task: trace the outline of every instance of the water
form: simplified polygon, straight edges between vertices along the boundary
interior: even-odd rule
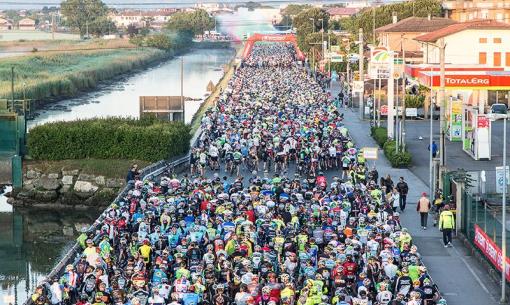
[[[34,120],[29,122],[29,127],[53,121],[66,121],[89,118],[110,116],[139,117],[139,96],[153,96],[180,95],[180,59],[176,58],[162,63],[157,66],[129,77],[124,80],[105,86],[88,94],[49,105],[44,109],[37,111],[40,115]],[[223,66],[231,61],[234,52],[229,49],[199,49],[184,55],[184,96],[203,99],[206,92],[206,87],[209,82],[217,83],[223,75]],[[186,121],[189,123],[202,101],[188,101],[185,103]]]
[[[46,275],[74,243],[74,239],[78,232],[74,227],[75,223],[78,227],[92,224],[99,214],[98,210],[80,211],[69,211],[13,210],[12,206],[6,203],[6,197],[0,196],[0,304],[22,304],[32,293],[36,285],[44,279]],[[63,227],[70,229],[71,236],[64,236]]]

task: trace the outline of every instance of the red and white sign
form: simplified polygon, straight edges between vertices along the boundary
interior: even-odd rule
[[[502,252],[500,248],[494,242],[476,223],[474,227],[475,229],[474,244],[476,245],[492,264],[500,271],[502,270]],[[505,276],[508,282],[510,280],[510,259],[506,256],[506,265]]]
[[[487,88],[494,87],[505,88],[510,87],[510,75],[484,74],[488,71],[473,71],[473,74],[445,74],[445,86],[448,88]],[[421,71],[418,77],[420,83],[429,87],[432,79],[432,87],[440,87],[440,76],[438,71],[431,72],[429,71]]]
[[[388,106],[386,105],[382,105],[380,108],[380,114],[383,115],[388,115]]]
[[[483,116],[478,116],[477,121],[477,127],[480,128],[488,128],[489,126],[489,119],[487,117]]]

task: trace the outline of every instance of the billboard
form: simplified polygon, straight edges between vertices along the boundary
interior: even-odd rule
[[[369,74],[371,79],[386,79],[390,78],[390,70],[392,62],[390,61],[392,60],[391,51],[385,47],[372,47],[370,53],[371,55],[369,65]]]

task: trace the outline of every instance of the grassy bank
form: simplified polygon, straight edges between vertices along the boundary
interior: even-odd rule
[[[59,98],[76,96],[80,91],[95,88],[98,83],[135,69],[144,67],[153,63],[171,57],[171,53],[149,48],[135,48],[137,49],[93,50],[76,51],[70,52],[44,53],[17,57],[13,57],[0,60],[0,98],[11,98],[11,67],[14,67],[15,77],[15,98],[23,98],[24,93],[27,98],[38,100],[57,97]]]
[[[78,160],[60,160],[56,161],[38,160],[30,160],[24,161],[24,172],[30,169],[36,169],[44,173],[56,173],[65,170],[74,170],[79,169],[81,173],[98,176],[104,176],[110,178],[125,178],[127,172],[131,165],[135,163],[139,165],[139,168],[144,168],[152,162],[140,160],[110,159],[80,159]]]

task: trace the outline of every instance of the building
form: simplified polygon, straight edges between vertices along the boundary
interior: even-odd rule
[[[413,39],[421,35],[438,30],[458,22],[446,18],[428,17],[411,17],[398,21],[394,15],[393,23],[377,28],[376,33],[379,44],[389,47],[390,50],[397,51],[405,50],[407,52],[417,52],[421,51],[421,43]]]
[[[13,25],[11,21],[0,17],[0,30],[11,30],[13,29]]]
[[[482,65],[488,67],[504,67],[510,71],[510,24],[505,23],[493,20],[485,19],[487,20],[474,20],[466,22],[454,24],[444,28],[416,37],[415,40],[421,44],[425,63],[439,63],[440,48],[437,45],[442,38],[446,44],[445,51],[445,62],[449,64],[464,65]]]
[[[326,10],[330,17],[330,20],[334,20],[337,21],[344,18],[348,18],[358,13],[361,10],[358,8],[336,7]]]
[[[28,18],[24,18],[20,20],[19,19],[18,26],[19,30],[22,30],[31,31],[35,30],[35,21],[32,19]]]
[[[443,2],[443,9],[447,12],[449,17],[459,22],[463,22],[478,19],[492,19],[503,22],[510,22],[510,0],[448,0]]]
[[[141,10],[123,10],[118,12],[114,12],[110,13],[109,18],[114,22],[116,26],[120,28],[124,28],[130,25],[133,25],[139,28],[148,26],[151,27],[159,28],[163,26],[169,20],[171,15],[178,11],[176,9],[171,8],[169,9],[164,9],[147,11]]]

